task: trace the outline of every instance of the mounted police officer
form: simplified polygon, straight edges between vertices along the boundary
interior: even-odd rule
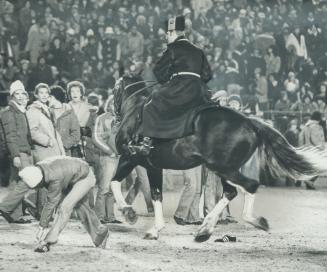
[[[155,66],[153,71],[161,87],[153,92],[151,99],[145,106],[143,112],[143,120],[141,129],[141,133],[144,137],[139,150],[142,154],[148,154],[152,144],[152,138],[167,139],[174,139],[183,137],[192,133],[190,126],[186,127],[186,121],[193,110],[209,101],[209,93],[206,84],[212,77],[212,72],[204,52],[199,48],[186,39],[184,32],[185,26],[185,19],[182,15],[167,20],[166,25],[168,46],[161,58]]]

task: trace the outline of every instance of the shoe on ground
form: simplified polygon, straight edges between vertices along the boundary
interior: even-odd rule
[[[20,218],[16,220],[15,219],[13,223],[18,224],[28,224],[32,223],[32,221],[28,219],[25,219],[21,217],[22,218]]]
[[[10,213],[0,210],[0,215],[9,223],[14,223],[15,220],[11,217]]]
[[[296,181],[295,184],[296,187],[301,187],[301,181]]]
[[[50,251],[50,244],[48,243],[44,244],[40,244],[34,251],[34,252],[41,253],[45,253]]]
[[[110,224],[108,223],[113,224],[122,224],[122,222],[114,218],[112,219],[104,218],[106,219],[100,219],[100,222],[103,224]]]
[[[316,190],[316,187],[315,187],[313,182],[311,181],[305,181],[306,189],[309,190]]]
[[[176,223],[176,224],[181,225],[186,225],[187,223],[182,219],[175,216],[174,215],[174,219]]]
[[[98,234],[94,242],[95,246],[98,247],[105,248],[107,240],[109,236],[109,227],[107,226],[102,226],[104,227],[104,231],[100,234]]]
[[[223,237],[215,240],[215,242],[225,242],[223,243],[228,242],[236,242],[236,238],[235,236],[225,235]]]

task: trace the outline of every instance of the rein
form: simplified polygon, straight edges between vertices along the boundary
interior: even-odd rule
[[[140,93],[146,89],[151,88],[159,84],[159,82],[153,81],[141,81],[144,82],[155,82],[155,83],[149,86],[146,86],[135,92],[128,97],[129,98],[130,98]],[[131,83],[130,85],[126,86],[125,89],[126,91],[126,88],[132,85]],[[139,83],[138,81],[137,83]]]
[[[141,80],[143,81],[138,81],[130,84],[125,87],[124,89],[126,90],[126,89],[135,85],[137,85],[142,83],[146,83],[157,82],[155,81]]]

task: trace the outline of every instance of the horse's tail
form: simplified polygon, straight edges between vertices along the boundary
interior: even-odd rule
[[[259,139],[259,152],[261,167],[265,165],[267,166],[273,176],[288,176],[298,180],[306,180],[318,175],[327,173],[327,151],[322,151],[315,147],[296,148],[290,145],[281,133],[269,125],[255,118],[249,118]]]

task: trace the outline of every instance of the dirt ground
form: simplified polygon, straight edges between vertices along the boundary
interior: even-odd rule
[[[231,212],[240,222],[227,225],[217,225],[215,232],[209,241],[202,243],[193,242],[193,235],[198,226],[177,226],[172,217],[179,198],[179,193],[166,192],[164,196],[164,211],[167,224],[158,241],[148,241],[142,239],[146,229],[151,226],[153,218],[144,216],[145,207],[142,197],[138,196],[136,206],[140,216],[138,221],[133,227],[127,224],[117,225],[111,225],[111,234],[105,251],[93,247],[90,239],[78,221],[71,220],[69,224],[60,237],[59,243],[51,248],[50,252],[46,254],[38,254],[33,252],[35,245],[35,234],[38,226],[36,222],[31,225],[9,225],[0,216],[0,271],[32,271],[81,271],[171,271],[175,272],[186,271],[228,271],[232,272],[257,271],[327,271],[327,182],[323,187],[320,183],[317,191],[308,191],[303,188],[260,188],[256,198],[255,213],[267,217],[272,229],[268,232],[260,231],[243,222],[240,218],[243,196],[238,196],[231,205]],[[238,241],[234,243],[219,243],[213,241],[218,238],[225,234],[235,235]],[[119,211],[116,216],[120,218]]]

